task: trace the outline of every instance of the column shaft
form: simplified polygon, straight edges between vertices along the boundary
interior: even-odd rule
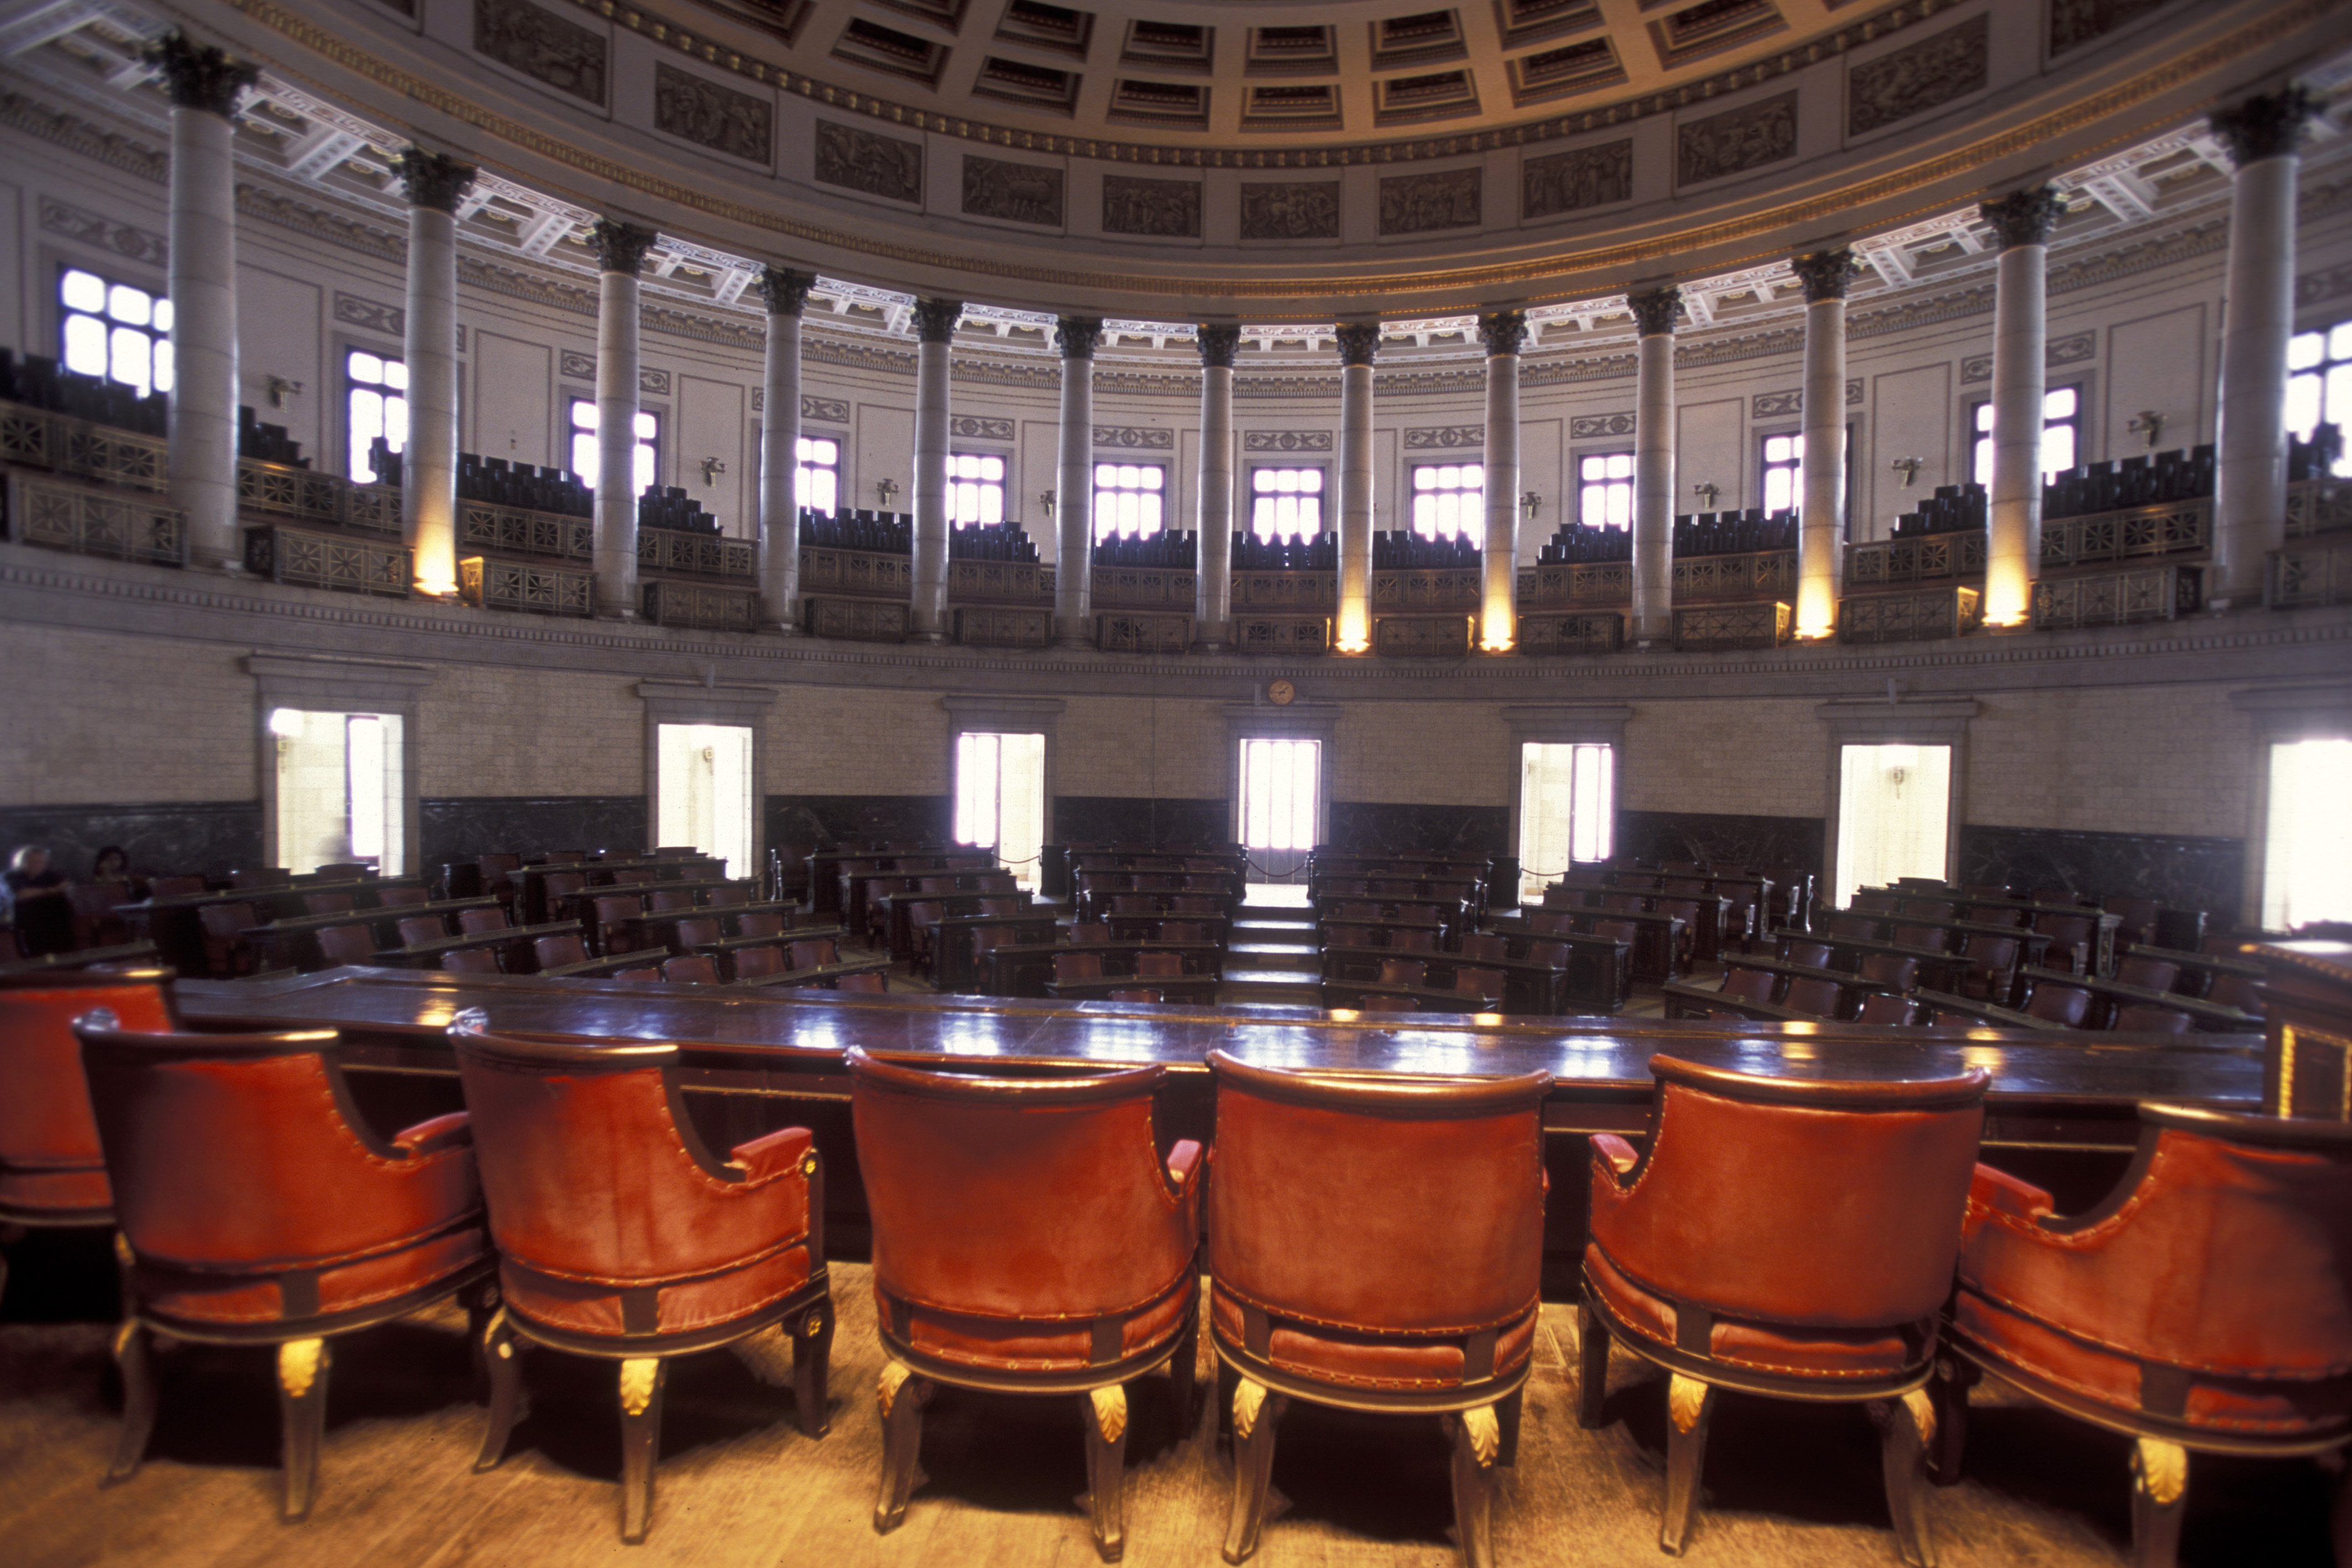
[[[1062,352],[1055,519],[1058,536],[1054,629],[1055,645],[1066,648],[1092,647],[1095,642],[1091,608],[1091,566],[1094,538],[1093,501],[1093,356],[1102,328],[1099,319],[1063,318],[1057,325],[1056,339]]]
[[[1516,647],[1517,639],[1518,530],[1520,479],[1519,394],[1520,352],[1526,333],[1523,313],[1508,310],[1481,317],[1480,329],[1489,353],[1486,361],[1483,490],[1485,528],[1482,541],[1483,587],[1478,646],[1486,653],[1506,653]]]
[[[1338,611],[1334,630],[1334,648],[1342,653],[1362,653],[1371,650],[1373,631],[1370,603],[1374,505],[1372,458],[1373,361],[1380,336],[1376,324],[1351,323],[1339,326],[1339,338],[1342,361],[1337,485],[1338,538]]]
[[[635,272],[607,269],[600,274],[596,403],[598,413],[598,461],[593,517],[597,614],[625,619],[637,614],[637,532],[638,488],[635,480],[635,417],[639,410],[640,376],[639,319],[640,287]]]
[[[926,642],[940,642],[948,632],[947,581],[950,528],[947,474],[950,453],[951,343],[926,339],[918,345],[914,463],[912,476],[914,525],[912,625],[917,638]]]
[[[2287,350],[2293,329],[2299,157],[2292,152],[2242,165],[2235,174],[2226,277],[2217,448],[2213,584],[2207,590],[2213,608],[2252,605],[2262,597],[2267,553],[2284,545],[2287,444],[2284,416]]]
[[[803,276],[770,267],[763,272],[761,286],[768,298],[761,429],[760,543],[764,627],[789,634],[798,629],[798,539],[799,534],[798,456],[801,420],[801,310],[810,281]]]
[[[1835,629],[1842,560],[1846,452],[1844,428],[1845,304],[1842,295],[1808,304],[1802,397],[1803,443],[1797,632],[1801,638],[1827,637]]]
[[[1663,643],[1672,637],[1672,531],[1675,486],[1675,403],[1673,330],[1679,300],[1679,290],[1670,287],[1628,297],[1638,328],[1632,580],[1633,638],[1638,645]]]
[[[458,446],[458,369],[457,358],[457,205],[475,178],[475,169],[412,146],[403,153],[400,168],[410,205],[404,349],[408,378],[408,434],[400,466],[404,530],[413,552],[413,580],[417,592],[447,598],[457,591],[457,467]]]
[[[1998,260],[1992,381],[1993,420],[1984,621],[1996,627],[2021,624],[2032,615],[2032,585],[2039,574],[2042,493],[2041,453],[2046,380],[2045,246],[2035,242],[2004,248]]]
[[[1216,651],[1230,643],[1232,558],[1234,494],[1233,422],[1234,371],[1232,361],[1239,333],[1232,328],[1203,327],[1201,340],[1203,361],[1197,512],[1198,572],[1196,601],[1196,640],[1204,650]]]
[[[226,112],[176,103],[171,111],[168,288],[174,310],[172,332],[173,385],[170,402],[168,460],[173,501],[186,513],[191,559],[200,565],[232,570],[243,557],[237,525],[238,316],[236,286],[232,129]]]

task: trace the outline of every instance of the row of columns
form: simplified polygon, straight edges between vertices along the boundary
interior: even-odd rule
[[[197,563],[232,570],[236,566],[238,357],[232,116],[257,69],[173,31],[148,47],[172,101],[168,277],[174,310],[169,477]],[[2283,542],[2286,498],[2285,364],[2292,329],[2298,148],[2315,101],[2299,86],[2251,98],[2208,118],[2235,162],[2222,346],[2212,577],[2207,597],[2218,609],[2259,599],[2266,554]],[[1994,324],[1992,460],[1984,619],[1996,627],[2027,621],[2040,554],[2047,239],[2063,205],[2046,184],[1980,204],[2000,243]],[[399,169],[410,210],[405,329],[410,435],[403,466],[404,509],[418,591],[446,597],[457,591],[456,216],[477,172],[451,158],[409,148]],[[653,229],[606,216],[591,232],[600,268],[594,548],[599,614],[636,614],[635,421],[639,392],[639,267],[657,237]],[[1857,266],[1841,246],[1793,258],[1806,301],[1797,631],[1811,639],[1834,631],[1843,550],[1845,295]],[[1632,632],[1638,643],[1672,635],[1675,287],[1639,286],[1627,297],[1637,335]],[[801,321],[812,275],[770,266],[759,277],[768,323],[761,426],[761,582],[770,626],[791,631],[797,591]],[[1477,319],[1486,354],[1486,550],[1478,645],[1500,653],[1517,643],[1519,360],[1528,334],[1523,312],[1500,309]],[[920,641],[947,636],[950,349],[961,302],[918,299],[911,628]],[[1339,326],[1341,384],[1336,504],[1339,564],[1334,643],[1343,653],[1370,651],[1373,492],[1372,431],[1377,322]],[[1091,645],[1093,364],[1103,325],[1098,318],[1063,317],[1055,332],[1062,361],[1055,642]],[[1202,325],[1197,624],[1206,648],[1228,642],[1234,495],[1233,381],[1237,326]]]

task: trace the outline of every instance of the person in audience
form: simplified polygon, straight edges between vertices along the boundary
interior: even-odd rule
[[[116,895],[116,903],[132,902],[146,896],[143,880],[133,877],[130,868],[127,852],[121,846],[110,845],[101,848],[95,858],[90,881],[90,886]]]
[[[104,946],[129,940],[129,929],[114,911],[120,905],[143,899],[149,895],[145,882],[131,875],[125,849],[110,844],[98,852],[89,881],[74,888],[68,899],[74,914],[76,945],[81,946]]]
[[[17,849],[5,875],[19,948],[27,957],[68,951],[73,944],[69,897],[72,884],[61,873],[51,869],[47,849],[29,845]]]

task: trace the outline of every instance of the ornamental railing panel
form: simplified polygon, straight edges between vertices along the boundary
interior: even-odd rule
[[[399,598],[409,596],[412,580],[411,551],[404,546],[270,523],[245,529],[245,567],[249,573],[281,583]]]
[[[2330,477],[2294,484],[2289,488],[2285,533],[2291,538],[2352,529],[2352,480]]]
[[[1196,603],[1198,573],[1192,569],[1126,567],[1096,565],[1091,570],[1091,593],[1094,605],[1145,609],[1164,607],[1189,614]]]
[[[2035,582],[2032,622],[2042,631],[2172,620],[2196,612],[2201,603],[2202,567],[2195,564],[2169,563],[2135,567],[2122,571],[2083,573]]]
[[[1675,612],[1675,645],[1679,652],[1769,648],[1789,643],[1793,634],[1793,610],[1785,601],[1763,603],[1677,608]]]
[[[1323,618],[1260,616],[1236,617],[1233,622],[1233,647],[1239,653],[1254,654],[1311,655],[1325,653],[1329,646],[1329,622]]]
[[[1043,648],[1052,640],[1052,613],[1049,606],[1016,606],[972,605],[957,607],[953,612],[956,643],[971,646]]]
[[[1375,616],[1373,625],[1373,649],[1378,655],[1393,657],[1461,657],[1470,653],[1472,617],[1462,614],[1442,615],[1408,615],[1388,614]]]
[[[2121,560],[2210,550],[2211,540],[2212,500],[2208,497],[2189,500],[2046,521],[2042,525],[2041,564],[2044,570]]]
[[[58,550],[184,567],[186,560],[186,530],[184,512],[139,497],[100,493],[19,474],[8,477],[8,512],[13,534],[19,541]]]
[[[1053,568],[1037,563],[950,558],[949,564],[948,593],[950,604],[1050,605],[1053,595]]]
[[[810,635],[855,641],[903,643],[909,630],[909,605],[902,600],[812,598],[805,601],[805,628]]]
[[[1337,573],[1332,571],[1240,571],[1233,574],[1231,588],[1232,608],[1237,616],[1244,611],[1276,612],[1308,611],[1328,612],[1337,604]]]
[[[1447,609],[1476,610],[1483,599],[1483,575],[1479,570],[1468,569],[1393,569],[1374,570],[1370,576],[1370,600],[1375,612]]]
[[[638,565],[644,570],[753,581],[757,574],[757,548],[754,542],[681,529],[640,527],[637,536]]]
[[[1981,591],[1974,587],[1951,585],[1908,592],[1879,593],[1841,599],[1837,635],[1842,643],[1872,643],[1952,638],[1976,629],[1981,622]]]
[[[2265,605],[2271,609],[2285,609],[2352,602],[2352,548],[2341,547],[2333,549],[2301,547],[2271,552],[2266,564]]]
[[[646,621],[655,624],[699,630],[749,632],[757,628],[759,611],[758,594],[745,590],[672,580],[651,580],[641,583],[641,612]]]
[[[551,559],[591,561],[593,555],[593,522],[572,516],[462,500],[458,505],[458,544],[460,550],[478,550],[546,558]]]
[[[586,619],[593,614],[594,575],[532,561],[469,556],[459,561],[461,601],[473,606]]]
[[[1097,616],[1097,646],[1104,651],[1160,654],[1183,653],[1192,643],[1192,622],[1190,615],[1114,612]]]
[[[1622,646],[1623,615],[1612,610],[1570,613],[1523,611],[1518,619],[1518,650],[1523,653],[1610,653]]]
[[[800,552],[800,588],[804,594],[869,596],[904,601],[911,594],[913,561],[909,556],[838,549],[826,547],[803,547]]]

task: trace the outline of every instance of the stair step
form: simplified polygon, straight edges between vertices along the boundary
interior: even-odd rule
[[[1313,945],[1318,939],[1318,927],[1314,923],[1246,919],[1233,922],[1229,930],[1234,939]]]
[[[1229,963],[1224,977],[1226,985],[1243,984],[1254,987],[1300,987],[1319,989],[1322,977],[1318,969],[1294,966],[1282,967],[1235,966]]]

